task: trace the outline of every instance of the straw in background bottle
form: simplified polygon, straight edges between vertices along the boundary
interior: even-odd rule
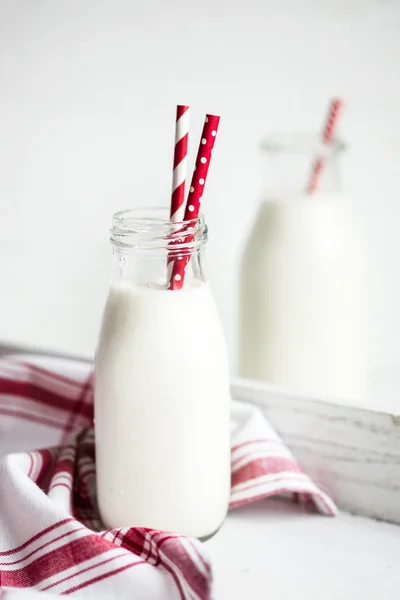
[[[336,130],[337,130],[338,119],[343,106],[343,101],[339,98],[333,98],[328,109],[328,114],[322,134],[322,140],[323,144],[328,145],[334,140]],[[306,190],[307,195],[315,192],[319,184],[326,160],[323,156],[318,156],[314,161]]]

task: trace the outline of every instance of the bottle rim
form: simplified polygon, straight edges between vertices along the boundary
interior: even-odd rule
[[[208,238],[208,229],[202,214],[195,218],[174,222],[170,222],[168,209],[160,207],[140,208],[120,210],[113,215],[110,233],[110,240],[113,247],[122,250],[167,250],[174,253],[179,252],[180,254],[187,253],[204,246]]]
[[[293,132],[289,133],[273,133],[266,137],[261,142],[261,150],[269,154],[294,154],[292,155],[308,154],[312,156],[323,156],[323,157],[341,154],[347,150],[348,145],[343,139],[336,137],[328,144],[323,142],[320,135],[311,134],[307,132]]]

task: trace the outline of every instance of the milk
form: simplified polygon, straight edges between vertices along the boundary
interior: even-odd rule
[[[337,197],[301,197],[286,200],[266,202],[260,208],[243,257],[241,279],[241,341],[240,374],[245,377],[264,380],[316,397],[330,397],[358,402],[364,397],[366,384],[365,347],[365,309],[367,296],[364,285],[364,261],[362,245],[344,203]]]
[[[98,501],[102,517],[107,527],[140,526],[175,531],[200,538],[208,537],[220,527],[227,511],[230,493],[229,386],[227,351],[219,319],[209,286],[199,281],[179,291],[136,286],[126,281],[111,288],[105,312],[95,363],[95,423]]]

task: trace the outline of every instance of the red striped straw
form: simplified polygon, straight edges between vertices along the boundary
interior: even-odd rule
[[[178,105],[176,115],[175,140],[173,171],[173,178],[171,202],[170,219],[173,222],[179,222],[183,220],[185,209],[185,189],[187,173],[187,154],[189,130],[190,106]]]
[[[199,214],[210,162],[219,124],[220,117],[218,116],[207,114],[205,120],[195,164],[184,215],[184,221],[188,221],[197,218]],[[185,269],[191,257],[186,256],[174,260],[170,282],[169,289],[178,290],[182,288],[184,280]],[[185,243],[189,243],[193,241],[194,235],[186,236]]]
[[[343,107],[343,101],[338,98],[333,98],[330,104],[326,121],[322,134],[322,140],[323,144],[327,145],[331,144],[334,139],[338,121],[338,118]],[[315,192],[320,182],[326,160],[323,156],[317,156],[314,161],[306,191],[307,194],[311,194]]]

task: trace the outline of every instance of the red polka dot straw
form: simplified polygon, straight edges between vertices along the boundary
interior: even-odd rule
[[[326,121],[322,134],[322,140],[324,144],[329,145],[333,141],[337,127],[338,119],[344,102],[338,98],[334,98],[330,104]],[[315,192],[319,184],[324,168],[326,160],[323,156],[318,156],[314,161],[306,190],[307,194],[311,194]]]
[[[218,128],[220,117],[207,114],[205,119],[197,156],[187,200],[184,216],[185,221],[197,218],[199,214],[208,172]],[[173,265],[169,288],[175,290],[181,289],[183,285],[186,266],[191,258],[186,256],[183,260],[175,260]],[[184,243],[189,243],[194,240],[192,235],[191,239],[186,238]]]

